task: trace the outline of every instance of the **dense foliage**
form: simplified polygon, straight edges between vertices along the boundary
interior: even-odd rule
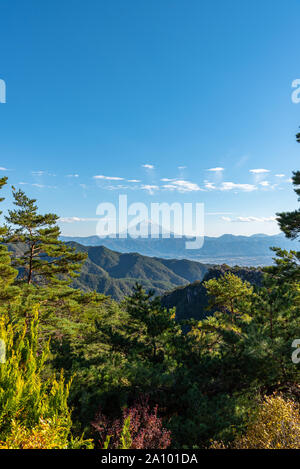
[[[140,448],[243,447],[299,447],[299,436],[294,429],[299,426],[300,366],[292,361],[292,342],[300,337],[300,252],[276,250],[276,264],[262,272],[249,270],[246,278],[237,270],[219,269],[217,274],[209,273],[201,285],[208,298],[205,314],[198,317],[190,313],[180,323],[175,310],[138,284],[133,287],[132,293],[119,303],[100,293],[71,289],[68,285],[79,270],[85,256],[60,242],[54,214],[39,215],[35,200],[28,199],[24,193],[14,191],[16,210],[10,211],[7,220],[10,226],[1,228],[0,261],[0,338],[5,345],[5,359],[0,360],[0,438],[1,448],[65,448],[92,447],[92,439],[96,447]],[[282,230],[295,238],[299,235],[299,218],[290,213],[279,215]],[[15,243],[11,259],[4,242]],[[294,174],[295,191],[299,194],[299,173]],[[4,177],[0,182],[1,188],[7,183]]]

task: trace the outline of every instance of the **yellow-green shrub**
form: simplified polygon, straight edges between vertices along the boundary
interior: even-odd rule
[[[48,346],[40,350],[38,334],[38,314],[36,310],[27,315],[27,319],[22,328],[11,322],[8,315],[3,310],[0,319],[0,338],[4,341],[6,349],[6,361],[0,364],[0,439],[2,448],[40,448],[45,447],[65,448],[70,446],[85,445],[84,440],[72,440],[70,435],[71,423],[71,414],[67,402],[69,392],[70,382],[66,384],[62,372],[57,380],[54,376],[46,379],[43,374],[49,351]]]
[[[236,438],[231,447],[238,449],[300,449],[300,406],[292,400],[284,399],[283,396],[274,394],[274,395],[265,397],[263,401],[259,407],[257,412],[251,420],[251,418],[243,435]],[[212,446],[213,449],[226,449],[225,444],[215,442]]]

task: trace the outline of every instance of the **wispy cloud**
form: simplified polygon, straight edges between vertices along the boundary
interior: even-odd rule
[[[37,171],[32,171],[31,173],[35,176],[43,176],[45,173],[45,171],[41,170]]]
[[[252,184],[244,184],[229,182],[223,182],[220,187],[220,190],[225,191],[238,190],[247,192],[251,192],[257,190],[257,186],[256,186]]]
[[[183,180],[169,180],[171,184],[167,184],[163,185],[163,188],[169,190],[176,190],[180,192],[202,191],[203,189],[200,188],[198,184],[189,181]]]
[[[19,181],[19,185],[28,185],[33,187],[42,188],[57,189],[57,186],[46,185],[37,183],[20,182]]]
[[[136,183],[140,183],[142,181],[135,179],[128,179],[128,182]]]
[[[205,215],[213,216],[222,215],[232,215],[232,212],[206,212]]]
[[[269,217],[257,217],[253,216],[243,217],[238,217],[234,218],[226,217],[222,216],[221,219],[227,222],[238,222],[251,223],[256,222],[260,223],[271,222],[276,222],[276,217],[273,216]]]
[[[259,185],[262,188],[274,189],[279,185],[275,184],[270,184],[270,182],[266,180],[262,180],[264,181],[256,181],[256,184],[239,183],[229,182],[222,182],[221,184],[217,184],[213,182],[208,181],[204,181],[204,185],[205,189],[210,190],[233,191],[253,192],[254,191],[259,189]]]
[[[77,178],[80,176],[77,174],[69,174],[65,176],[68,178]]]
[[[89,218],[71,217],[62,217],[58,219],[60,220],[59,221],[63,223],[69,223],[82,222],[86,222],[99,221],[99,218]]]
[[[213,168],[207,169],[207,171],[214,172],[221,172],[225,170],[225,168],[221,167],[217,167]]]
[[[269,187],[270,185],[269,181],[265,181],[267,180],[259,182],[260,185],[264,187]]]
[[[211,182],[207,181],[205,181],[204,186],[206,189],[211,190],[215,190],[216,188],[215,184]]]
[[[142,167],[146,169],[154,169],[154,165],[150,164],[143,164]]]
[[[270,171],[271,170],[260,168],[258,169],[253,169],[249,170],[250,173],[255,174],[260,174],[269,173]]]
[[[143,185],[142,184],[141,189],[145,190],[149,192],[149,194],[153,195],[155,192],[155,191],[159,190],[159,187],[156,185]]]
[[[245,165],[245,163],[249,160],[249,156],[247,155],[243,155],[243,156],[239,158],[239,159],[235,165],[238,169],[239,168]]]
[[[57,175],[48,171],[42,170],[38,170],[36,171],[31,171],[31,174],[34,176],[39,176],[37,177],[46,176],[54,176],[54,177]]]
[[[108,190],[122,190],[131,189],[133,188],[123,184],[118,184],[116,185],[110,185],[105,188]]]
[[[10,170],[4,167],[0,167],[0,171],[8,171]]]
[[[123,180],[125,179],[121,177],[112,176],[96,175],[92,177],[97,180],[107,180],[111,181],[114,180],[118,181]]]
[[[285,177],[285,174],[275,174],[275,177],[281,178]]]

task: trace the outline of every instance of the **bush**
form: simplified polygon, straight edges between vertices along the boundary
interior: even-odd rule
[[[48,346],[40,350],[39,337],[39,322],[37,310],[32,310],[29,324],[25,323],[21,328],[11,323],[7,314],[3,311],[0,321],[0,339],[5,343],[6,351],[6,360],[0,366],[0,447],[4,449],[31,448],[59,448],[91,446],[89,439],[86,443],[81,439],[73,440],[71,436],[71,413],[67,403],[69,392],[70,382],[66,384],[62,372],[57,380],[54,375],[47,379],[44,375],[49,352]]]
[[[245,433],[241,436],[237,437],[233,443],[232,447],[236,449],[300,449],[300,406],[292,400],[286,400],[283,396],[275,394],[271,396],[265,397],[253,419],[249,421]],[[212,446],[213,449],[226,449],[225,444],[215,442]]]
[[[147,400],[146,402],[136,403],[131,407],[124,409],[121,418],[113,420],[107,417],[100,412],[97,415],[95,420],[92,424],[98,435],[100,447],[104,446],[107,436],[110,436],[108,447],[117,449],[121,447],[122,443],[121,439],[127,422],[129,422],[129,430],[131,441],[130,449],[165,449],[169,447],[171,443],[170,432],[162,427],[162,419],[157,416],[158,406],[155,406],[151,411]]]

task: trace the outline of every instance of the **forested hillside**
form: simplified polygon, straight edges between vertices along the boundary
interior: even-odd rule
[[[162,305],[168,308],[176,307],[176,320],[193,319],[202,319],[211,313],[209,307],[209,297],[206,286],[206,282],[211,279],[218,279],[226,274],[231,273],[252,285],[260,287],[263,281],[263,274],[261,269],[233,267],[224,265],[213,267],[206,273],[202,281],[199,280],[183,287],[179,287],[170,292],[164,294],[161,299]]]
[[[73,242],[66,245],[85,255],[86,257],[81,268],[79,276],[73,280],[72,286],[86,292],[93,291],[111,296],[114,300],[120,300],[130,293],[136,282],[140,283],[146,290],[153,290],[157,296],[175,287],[181,285],[185,285],[196,280],[202,280],[210,266],[196,262],[186,260],[168,259],[160,259],[143,256],[137,253],[133,253],[123,254],[113,251],[102,246],[92,247],[87,247]],[[14,257],[23,256],[25,248],[23,244],[10,244],[8,247],[10,251],[14,252]],[[20,270],[20,276],[22,276],[22,267]]]
[[[87,291],[92,290],[109,295],[114,299],[119,300],[130,293],[135,283],[138,282],[147,290],[153,290],[157,294],[161,294],[179,285],[184,285],[199,279],[202,279],[210,266],[186,260],[168,260],[148,257],[135,253],[122,254],[108,249],[102,246],[96,247],[85,247],[74,244],[76,250],[87,253],[87,258],[82,267],[80,275],[73,283],[74,287]]]
[[[127,255],[100,248],[86,248],[61,242],[56,214],[40,214],[36,200],[28,198],[24,192],[13,188],[14,208],[5,213],[6,225],[0,229],[0,310],[0,448],[98,448],[145,448],[149,449],[182,448],[300,448],[300,373],[297,341],[300,337],[300,252],[274,249],[274,266],[262,270],[218,267],[206,272],[207,267],[197,263],[146,258],[137,254]],[[162,289],[169,285],[187,281],[206,274],[202,282],[185,286],[164,296],[162,301],[137,283],[122,301],[116,301],[101,293],[71,288],[73,281],[79,286],[85,277],[92,288],[98,288],[97,273],[103,278],[124,281],[127,289],[134,278]],[[280,227],[287,237],[297,239],[300,233],[299,210],[278,214]],[[295,172],[293,178],[295,191],[300,198],[300,172]],[[0,180],[1,189],[7,183],[6,177]],[[7,246],[14,247],[9,255]]]

